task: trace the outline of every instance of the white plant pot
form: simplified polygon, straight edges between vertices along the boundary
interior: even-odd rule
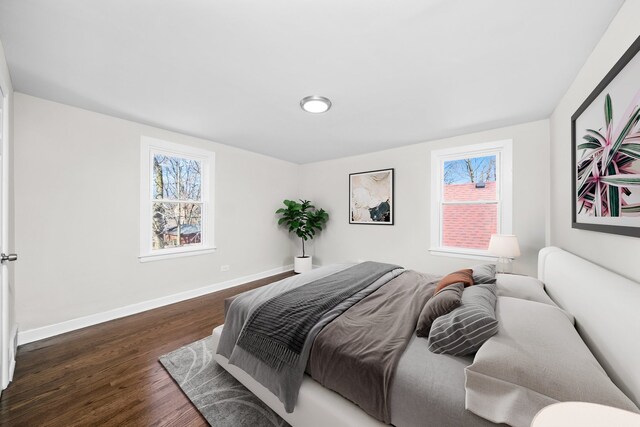
[[[312,256],[309,256],[305,257],[295,257],[294,262],[294,272],[297,273],[303,273],[312,270]]]

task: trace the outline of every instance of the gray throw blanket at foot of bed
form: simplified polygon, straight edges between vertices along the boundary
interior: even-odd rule
[[[372,416],[386,423],[391,423],[389,392],[391,384],[398,362],[414,332],[418,317],[423,307],[434,292],[438,277],[421,274],[414,271],[406,271],[363,299],[326,326],[317,336],[313,344],[308,364],[308,373],[317,381],[324,386],[337,392],[355,403]]]
[[[280,370],[283,364],[293,366],[297,364],[309,332],[325,313],[347,298],[370,285],[385,274],[400,267],[394,265],[372,262],[365,262],[291,290],[268,300],[254,310],[247,321],[236,344],[272,368]]]

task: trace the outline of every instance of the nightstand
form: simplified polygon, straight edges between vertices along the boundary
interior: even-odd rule
[[[542,409],[534,418],[530,427],[608,427],[612,426],[619,427],[640,427],[640,415],[620,409],[598,404],[583,402],[563,402],[550,405]]]

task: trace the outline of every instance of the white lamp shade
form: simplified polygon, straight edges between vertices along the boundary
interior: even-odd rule
[[[514,258],[520,256],[520,250],[519,246],[518,241],[515,235],[509,235],[493,234],[491,237],[488,250],[490,254],[500,257],[509,258]]]

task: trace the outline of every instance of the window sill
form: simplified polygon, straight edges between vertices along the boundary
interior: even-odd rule
[[[157,261],[169,259],[186,257],[209,254],[213,253],[218,249],[215,247],[208,247],[206,248],[200,248],[196,249],[184,250],[173,252],[168,253],[152,254],[141,255],[137,258],[141,263]]]
[[[490,254],[486,251],[475,250],[469,249],[441,247],[437,247],[435,248],[430,248],[429,250],[430,254],[438,256],[444,256],[448,257],[461,258],[481,260],[488,261],[497,262],[498,258]]]

